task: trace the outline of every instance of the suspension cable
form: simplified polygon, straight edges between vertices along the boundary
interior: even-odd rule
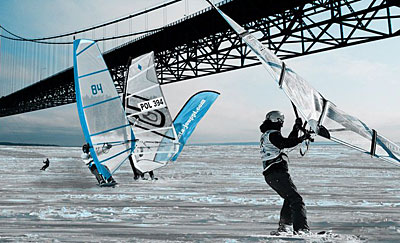
[[[88,28],[73,32],[70,32],[65,34],[47,37],[40,38],[36,38],[28,39],[15,34],[9,31],[2,26],[0,26],[0,28],[16,38],[18,41],[18,39],[28,41],[40,41],[59,38],[62,37],[77,35],[77,34],[104,27],[113,24],[135,17],[154,11],[161,8],[166,7],[177,2],[183,1],[181,0],[174,0],[148,9],[146,9],[137,13],[124,17],[102,24],[98,25]],[[44,43],[47,44],[53,44],[51,43]]]
[[[124,38],[137,35],[144,34],[152,32],[156,32],[160,31],[164,29],[164,27],[159,27],[161,28],[156,28],[154,29],[137,32],[128,34],[111,37],[95,39],[93,41],[99,42],[117,39],[122,38]],[[65,45],[69,45],[74,43],[72,41],[66,42],[54,42],[42,41],[38,41],[31,39],[8,37],[9,36],[0,35],[0,37],[2,37],[6,39],[17,41],[32,42],[43,44]]]

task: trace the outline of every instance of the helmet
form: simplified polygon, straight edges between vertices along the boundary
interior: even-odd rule
[[[87,143],[82,146],[82,151],[87,154],[89,153],[89,144]]]
[[[279,111],[271,111],[266,114],[266,120],[276,123],[278,122],[279,123],[283,123],[285,118],[283,113]]]

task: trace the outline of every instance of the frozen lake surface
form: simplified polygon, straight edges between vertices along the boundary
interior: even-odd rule
[[[114,176],[119,184],[116,188],[98,188],[94,177],[80,159],[81,148],[61,147],[34,147],[0,146],[1,179],[0,216],[0,241],[39,242],[47,241],[73,242],[77,241],[92,242],[102,241],[125,242],[174,242],[179,241],[216,242],[256,242],[275,241],[262,236],[277,228],[282,200],[264,181],[257,145],[210,145],[206,146],[186,146],[177,162],[154,172],[159,181],[134,181],[129,163],[125,163]],[[297,150],[290,153],[291,161],[289,165],[292,177],[307,206],[309,221],[312,231],[329,230],[341,235],[357,235],[361,241],[376,242],[400,242],[400,168],[343,147],[315,145],[304,158],[299,158]],[[48,157],[51,163],[47,171],[40,171],[43,160]]]

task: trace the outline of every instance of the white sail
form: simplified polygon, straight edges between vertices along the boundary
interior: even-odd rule
[[[120,165],[127,159],[131,152],[133,143],[133,134],[125,113],[121,100],[117,92],[112,79],[97,44],[91,40],[74,40],[74,70],[77,105],[80,120],[86,141],[91,146],[90,151],[94,161],[99,171],[106,179],[119,168]],[[108,170],[103,167],[104,165]]]
[[[141,56],[132,60],[129,67],[125,88],[124,97],[124,104],[128,119],[132,125],[136,140],[136,146],[134,152],[135,158],[134,162],[136,168],[143,172],[151,171],[167,164],[172,158],[179,148],[179,144],[171,116],[165,99],[159,84],[155,69],[154,58],[153,52]]]
[[[339,109],[331,102],[325,98],[307,82],[291,69],[273,53],[252,35],[220,10],[213,5],[215,8],[235,31],[239,34],[242,39],[257,56],[263,65],[289,98],[293,103],[314,132],[321,136],[360,151],[393,163],[400,166],[400,147],[368,127],[368,126],[357,118],[347,114]]]

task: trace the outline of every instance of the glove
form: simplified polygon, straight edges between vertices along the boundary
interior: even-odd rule
[[[301,118],[299,117],[300,118],[296,118],[295,123],[293,127],[294,130],[300,130],[302,127],[303,123]]]
[[[296,118],[295,123],[297,125],[302,126],[303,124],[302,120],[299,116],[299,118]]]
[[[313,141],[313,140],[310,133],[308,132],[305,133],[305,134],[300,137],[299,138],[299,142],[304,142],[302,141],[309,139],[307,140]]]

